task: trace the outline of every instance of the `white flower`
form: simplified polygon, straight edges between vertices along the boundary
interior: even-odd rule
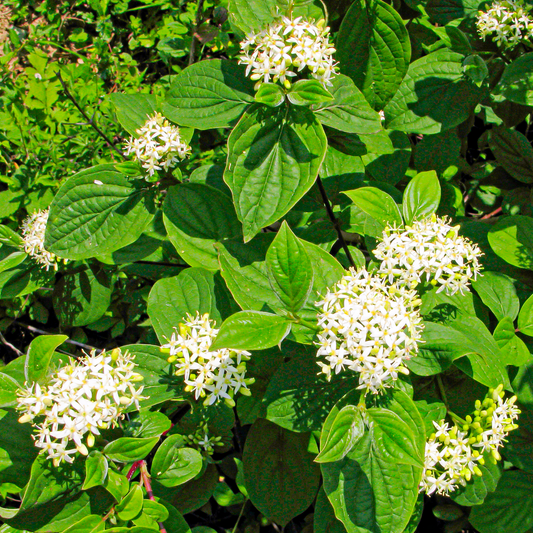
[[[482,472],[478,465],[485,465],[485,451],[489,454],[490,460],[494,463],[501,459],[498,449],[503,443],[508,433],[518,427],[514,422],[520,412],[514,405],[517,396],[504,400],[503,386],[499,385],[496,389],[491,389],[483,402],[477,400],[473,416],[467,416],[465,424],[460,428],[455,424],[452,428],[443,420],[439,423],[433,422],[436,430],[426,442],[424,469],[419,489],[429,495],[433,493],[447,495],[459,486],[465,486],[473,475],[481,476]]]
[[[318,362],[322,372],[330,379],[333,372],[337,374],[346,368],[359,373],[359,388],[368,390],[375,394],[379,393],[383,388],[392,386],[398,377],[398,373],[408,374],[408,370],[402,363],[417,353],[422,329],[421,319],[418,309],[420,302],[415,291],[394,285],[388,286],[385,280],[371,275],[365,269],[355,270],[351,269],[317,305],[321,310],[318,316],[318,326],[322,328],[318,335],[318,346],[317,357],[324,356],[326,363]]]
[[[476,23],[478,31],[482,39],[491,35],[496,44],[511,49],[521,42],[530,40],[533,36],[533,19],[529,15],[532,7],[526,4],[521,0],[501,0],[493,3],[487,12],[479,11]]]
[[[336,73],[335,64],[333,59],[334,47],[329,41],[329,28],[324,26],[324,21],[319,21],[317,25],[300,17],[294,19],[287,17],[282,17],[258,33],[250,32],[240,44],[242,52],[238,62],[247,66],[246,73],[253,80],[257,80],[256,89],[264,82],[279,82],[290,88],[290,78],[294,77],[306,67],[313,78],[318,80],[325,86],[332,86],[331,79]]]
[[[204,398],[204,405],[211,405],[222,399],[230,406],[234,405],[233,395],[239,391],[246,395],[251,394],[247,386],[254,382],[254,378],[245,378],[246,370],[245,361],[249,360],[251,354],[243,350],[220,349],[212,352],[210,347],[218,332],[208,314],[201,316],[197,313],[195,317],[187,314],[187,320],[176,329],[167,343],[161,346],[161,350],[168,350],[169,356],[168,361],[175,364],[176,368],[175,375],[183,376],[186,386],[184,390],[195,393],[195,399]]]
[[[46,210],[38,211],[29,216],[23,221],[22,228],[23,243],[24,251],[36,261],[40,264],[45,266],[47,271],[51,267],[57,270],[59,262],[63,260],[45,249],[44,244],[47,223],[49,215],[49,209]]]
[[[142,167],[146,170],[150,177],[157,171],[162,169],[167,170],[180,161],[189,156],[191,148],[181,138],[179,128],[170,124],[160,113],[156,113],[147,120],[143,126],[136,131],[138,138],[132,137],[127,141],[124,155],[134,154],[134,157],[140,162]]]
[[[94,350],[90,354],[78,360],[70,359],[69,364],[61,368],[51,376],[47,385],[31,384],[17,392],[18,410],[24,413],[20,418],[20,422],[31,422],[38,431],[34,438],[36,446],[53,459],[56,466],[62,461],[72,462],[75,451],[86,455],[94,440],[94,435],[99,435],[99,430],[115,426],[122,417],[125,410],[133,404],[138,410],[143,387],[136,389],[133,384],[143,379],[140,375],[134,372],[133,356],[115,349],[109,353],[103,351],[97,355]]]
[[[440,286],[437,292],[445,291],[451,295],[468,289],[470,280],[476,278],[480,271],[479,258],[482,254],[478,246],[458,234],[458,227],[449,226],[446,218],[440,219],[434,215],[426,219],[417,221],[403,229],[387,227],[384,232],[382,241],[373,252],[377,259],[382,261],[378,272],[388,278],[389,282],[396,281],[413,287],[424,280]]]

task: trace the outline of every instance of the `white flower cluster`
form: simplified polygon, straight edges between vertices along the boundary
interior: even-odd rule
[[[345,368],[359,373],[359,388],[377,394],[385,387],[391,386],[398,377],[398,373],[408,374],[408,369],[403,365],[404,361],[417,353],[422,329],[421,319],[418,308],[421,302],[414,290],[394,285],[387,285],[386,281],[370,274],[364,269],[357,270],[351,269],[317,305],[321,310],[318,316],[318,326],[322,329],[318,334],[318,348],[317,356],[324,356],[327,363],[318,362],[323,372],[330,380],[332,372],[338,373]]]
[[[37,429],[34,444],[50,457],[56,466],[62,461],[71,462],[76,451],[88,455],[87,446],[91,447],[100,430],[115,426],[127,408],[134,404],[138,410],[143,387],[135,388],[135,383],[142,380],[142,376],[134,372],[134,357],[127,352],[123,353],[117,348],[108,353],[104,351],[97,355],[94,350],[90,354],[79,360],[70,359],[70,364],[61,368],[51,376],[48,385],[31,384],[18,391],[18,409],[24,413],[18,420],[22,423],[31,422]]]
[[[35,212],[24,220],[22,226],[23,244],[25,252],[40,264],[45,266],[47,271],[51,267],[58,270],[58,263],[62,260],[54,254],[45,250],[44,243],[47,223],[49,215],[49,209]]]
[[[506,48],[512,48],[520,43],[533,38],[533,18],[529,15],[532,7],[527,5],[521,0],[504,0],[493,2],[490,8],[487,12],[479,11],[476,23],[479,34],[484,39],[488,36],[492,36],[495,43]]]
[[[248,386],[254,382],[254,378],[245,378],[246,370],[246,361],[250,359],[250,353],[243,350],[222,349],[211,351],[210,347],[219,330],[214,327],[214,321],[210,320],[208,314],[200,316],[198,312],[195,317],[187,314],[187,320],[176,328],[168,343],[161,346],[161,350],[169,350],[169,363],[174,363],[176,368],[175,375],[184,377],[186,391],[195,393],[195,400],[205,396],[204,405],[211,405],[222,399],[230,406],[236,405],[232,397],[239,391],[245,395],[251,395]]]
[[[513,422],[517,419],[520,410],[515,407],[516,396],[504,400],[503,386],[499,385],[496,389],[490,389],[487,397],[481,403],[478,399],[473,416],[466,416],[466,423],[462,425],[462,429],[455,425],[451,427],[443,420],[439,423],[434,422],[436,431],[426,443],[424,471],[420,485],[420,490],[430,494],[434,492],[444,495],[454,491],[458,486],[464,486],[474,475],[481,476],[482,472],[478,465],[483,465],[485,461],[484,453],[490,453],[489,457],[494,463],[502,458],[498,450],[502,445],[507,434],[519,426]]]
[[[185,159],[190,153],[191,147],[181,139],[179,128],[170,124],[160,113],[155,113],[154,116],[150,117],[140,129],[136,130],[138,137],[132,137],[127,141],[124,155],[134,154],[135,159],[137,159],[150,176],[162,169],[167,170],[181,160]]]
[[[382,261],[378,272],[391,282],[395,281],[414,287],[423,281],[430,281],[434,285],[440,285],[437,292],[445,291],[451,295],[468,289],[470,280],[476,278],[480,271],[480,265],[478,259],[482,254],[478,246],[458,234],[459,227],[449,226],[447,218],[441,219],[434,215],[426,219],[417,221],[403,229],[387,227],[384,232],[382,241],[373,252],[376,258]]]
[[[247,65],[246,76],[252,71],[251,80],[258,80],[256,89],[264,82],[280,82],[289,88],[291,84],[289,78],[294,77],[307,66],[312,77],[326,86],[332,86],[330,79],[336,74],[333,56],[335,49],[329,41],[329,28],[325,26],[325,21],[321,20],[316,25],[300,17],[294,18],[282,17],[258,33],[250,32],[240,44],[242,52],[238,63]]]

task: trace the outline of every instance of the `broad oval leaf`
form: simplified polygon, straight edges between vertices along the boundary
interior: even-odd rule
[[[108,462],[105,456],[100,451],[92,451],[87,458],[85,462],[85,479],[83,485],[83,490],[87,490],[90,488],[101,485],[105,482],[108,471]]]
[[[267,265],[270,281],[274,291],[286,309],[292,312],[296,312],[304,306],[313,286],[314,274],[310,259],[305,247],[293,233],[285,221],[281,227],[266,254]]]
[[[223,348],[227,348],[239,350],[263,350],[280,344],[290,331],[291,323],[287,318],[272,314],[258,311],[241,311],[227,318],[222,324],[216,338],[211,346],[211,350],[217,350]]]
[[[441,190],[439,181],[435,171],[428,171],[417,174],[408,184],[404,192],[402,206],[403,214],[406,224],[410,224],[415,220],[424,218],[436,212],[440,202],[441,196]]]
[[[285,100],[285,94],[283,90],[279,84],[273,83],[262,83],[255,95],[255,101],[258,103],[267,105],[271,107],[276,107],[282,104]]]
[[[411,52],[409,36],[401,17],[394,8],[379,0],[358,0],[352,4],[343,20],[336,42],[337,52],[336,56],[340,64],[340,71],[352,79],[374,109],[381,110],[396,92],[408,69]]]
[[[370,408],[367,412],[371,422],[371,436],[376,452],[389,460],[389,461],[416,466],[423,467],[424,462],[423,457],[417,447],[415,439],[415,435],[406,422],[405,422],[395,413],[387,409],[379,408]]]
[[[320,439],[320,452],[314,461],[320,463],[333,462],[341,459],[347,455],[360,438],[362,438],[364,431],[364,423],[359,410],[356,406],[350,405],[346,405],[337,412],[332,411],[324,424]],[[328,421],[331,416],[333,421]]]
[[[506,316],[499,322],[493,332],[493,336],[500,349],[504,362],[508,365],[520,366],[526,363],[531,359],[531,355],[529,349],[522,339],[517,336],[515,332],[515,327],[512,319]]]
[[[294,105],[303,106],[321,103],[333,100],[333,95],[317,80],[311,79],[309,80],[299,80],[293,85],[287,95],[288,100]]]
[[[223,179],[231,189],[238,218],[242,222],[245,243],[249,241],[264,227],[276,221],[286,214],[313,185],[326,152],[327,140],[321,125],[309,110],[302,108],[292,108],[288,110],[283,108],[267,109],[256,104],[246,112],[232,132],[228,141],[228,157]]]
[[[207,185],[196,183],[187,183],[169,187],[163,206],[163,219],[170,240],[182,258],[190,265],[194,267],[201,267],[211,270],[218,270],[219,266],[216,249],[213,244],[223,240],[241,236],[242,232],[241,225],[236,217],[234,208],[230,198],[219,190]]]
[[[494,464],[490,461],[486,461],[485,465],[478,464],[483,476],[473,476],[473,479],[463,487],[459,486],[457,490],[450,494],[451,499],[460,505],[472,507],[479,505],[484,501],[488,494],[494,491],[502,474],[502,468],[500,464]]]
[[[523,183],[529,184],[533,182],[533,148],[527,138],[519,132],[511,129],[500,127],[496,127],[489,131],[489,146],[499,164],[512,176],[519,181]]]
[[[494,93],[503,95],[507,99],[512,102],[528,106],[533,106],[533,52],[529,52],[519,57],[506,66],[502,76],[498,84],[494,89]]]
[[[374,187],[360,187],[362,188],[344,192],[353,202],[356,206],[373,219],[384,229],[388,225],[392,225],[401,226],[403,223],[402,216],[398,207],[392,197],[383,191]]]
[[[330,90],[334,99],[311,107],[322,124],[345,132],[359,134],[368,134],[375,133],[381,129],[381,120],[379,114],[372,109],[359,89],[350,77],[339,74],[333,78]]]
[[[447,49],[443,49],[431,53],[411,63],[409,69],[398,90],[385,109],[386,124],[387,128],[414,133],[431,134],[446,130],[456,126],[465,120],[482,98],[485,90],[479,88],[465,77],[462,64],[463,56]]]
[[[127,521],[131,520],[141,513],[143,505],[143,493],[142,489],[138,483],[135,483],[125,497],[115,506],[115,510],[118,516],[121,520]]]
[[[163,112],[169,119],[181,125],[188,126],[201,130],[227,127],[233,125],[244,111],[247,106],[254,101],[254,83],[245,76],[245,67],[234,62],[216,59],[191,64],[175,78],[165,101],[162,105]]]
[[[137,240],[155,215],[154,190],[143,186],[144,180],[130,180],[115,169],[113,165],[106,165],[97,166],[80,172],[70,178],[62,185],[51,204],[45,239],[45,247],[60,257],[71,259],[82,259],[113,252]]]
[[[245,483],[251,501],[262,513],[282,526],[286,525],[290,520],[307,509],[314,500],[319,487],[320,476],[318,466],[313,463],[312,457],[307,450],[309,439],[307,434],[290,432],[263,419],[258,419],[252,426],[246,440],[243,456]]]
[[[25,379],[29,382],[37,381],[47,376],[51,358],[54,352],[68,337],[65,335],[42,335],[37,337],[31,342],[25,357],[24,366],[24,371]]]
[[[127,132],[134,136],[136,135],[136,130],[143,126],[147,119],[157,111],[157,100],[155,95],[142,93],[134,94],[128,94],[112,93],[109,98],[115,109],[118,121]]]
[[[146,438],[139,438],[121,437],[111,442],[105,446],[102,452],[108,457],[113,460],[121,462],[131,462],[143,459],[147,456],[157,443],[160,437]]]
[[[517,215],[502,218],[491,228],[488,234],[488,238],[491,248],[495,253],[509,264],[522,268],[533,269],[533,219],[526,216]]]
[[[494,314],[499,322],[505,317],[509,317],[512,321],[516,319],[520,308],[520,304],[513,281],[507,276],[498,272],[484,271],[482,276],[478,278],[471,284],[480,297],[483,302]]]
[[[521,333],[529,336],[533,336],[533,294],[526,301],[523,305],[518,316],[518,327]]]

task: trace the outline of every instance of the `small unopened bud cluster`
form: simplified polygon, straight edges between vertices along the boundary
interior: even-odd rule
[[[482,39],[490,36],[497,45],[511,49],[523,42],[530,42],[533,37],[533,18],[530,14],[533,7],[520,0],[504,0],[493,2],[490,8],[487,12],[479,11],[476,23],[478,31]]]
[[[19,422],[24,423],[30,422],[37,430],[34,437],[35,445],[50,457],[56,466],[62,461],[71,462],[76,451],[87,456],[88,448],[94,445],[95,435],[99,435],[101,430],[116,426],[126,409],[133,405],[139,410],[139,401],[145,398],[141,395],[143,387],[136,388],[135,384],[142,380],[142,376],[134,372],[134,356],[115,348],[109,354],[104,351],[97,355],[94,350],[80,360],[70,359],[69,363],[50,376],[47,385],[33,383],[18,391],[18,410],[22,412]]]
[[[473,416],[467,416],[464,424],[451,426],[443,420],[434,424],[436,431],[426,443],[424,470],[419,490],[430,494],[434,492],[445,495],[453,491],[459,486],[464,486],[471,480],[473,475],[481,476],[482,472],[478,465],[485,465],[485,457],[495,464],[502,459],[499,450],[509,432],[519,427],[514,422],[521,411],[514,406],[516,396],[504,400],[503,386],[499,385],[496,389],[489,389],[489,393],[483,401],[477,400]]]
[[[349,274],[345,275],[325,296],[322,301],[315,303],[320,309],[318,317],[318,325],[321,329],[318,335],[318,348],[317,356],[323,356],[327,363],[317,362],[328,379],[346,368],[359,373],[359,387],[375,394],[382,392],[383,388],[393,386],[398,377],[398,373],[409,374],[408,370],[403,363],[417,352],[423,326],[419,310],[420,300],[416,292],[405,287],[387,284],[386,280],[372,275],[364,269],[356,271],[351,268]]]
[[[184,436],[185,443],[189,446],[196,447],[204,451],[208,455],[213,455],[216,446],[220,447],[225,445],[222,441],[222,437],[217,436],[215,437],[210,437],[208,429],[206,424],[196,430],[195,433]]]
[[[160,113],[156,113],[147,120],[143,126],[136,131],[137,137],[132,137],[127,141],[124,155],[128,155],[133,154],[135,159],[139,161],[150,177],[157,171],[162,169],[167,170],[173,166],[181,160],[185,159],[190,153],[191,148],[187,143],[183,141],[180,135],[180,131],[178,127],[170,124]]]
[[[410,226],[400,229],[388,227],[384,231],[382,241],[372,253],[381,261],[379,273],[391,283],[395,281],[413,287],[425,280],[438,287],[437,292],[445,291],[449,296],[469,289],[470,280],[475,280],[480,271],[479,258],[482,254],[478,246],[458,234],[459,226],[451,227],[446,218],[441,219],[434,215],[426,219],[417,221]]]
[[[24,220],[22,226],[23,243],[24,251],[38,263],[44,266],[48,272],[50,267],[57,271],[59,263],[63,260],[45,249],[44,244],[46,230],[49,214],[49,209],[35,212]]]
[[[311,76],[326,86],[332,86],[331,79],[336,73],[333,57],[335,49],[329,41],[329,29],[322,20],[315,24],[300,17],[294,18],[282,17],[258,33],[250,32],[240,44],[242,52],[238,62],[247,66],[246,73],[253,80],[257,80],[256,89],[264,82],[279,82],[287,88],[291,87],[290,79],[295,77],[306,68]]]
[[[223,399],[227,405],[232,407],[236,404],[233,399],[235,394],[240,391],[243,395],[251,395],[248,386],[254,382],[254,378],[245,378],[246,372],[246,361],[250,359],[251,354],[243,350],[222,349],[211,351],[210,347],[218,332],[208,314],[200,316],[198,312],[195,317],[187,314],[187,320],[176,328],[168,343],[161,346],[161,350],[169,353],[168,361],[176,366],[175,375],[183,376],[186,386],[184,390],[195,393],[195,399],[204,398],[204,405],[211,405]]]

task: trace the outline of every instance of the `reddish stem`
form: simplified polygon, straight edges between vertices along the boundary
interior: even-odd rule
[[[131,479],[135,473],[139,468],[141,466],[142,460],[141,460],[134,462],[130,468],[126,476],[129,482]]]
[[[502,211],[502,207],[498,207],[498,208],[482,217],[481,216],[481,220],[488,219],[501,213]]]
[[[150,481],[150,477],[147,469],[146,462],[143,460],[139,461],[140,465],[140,469],[141,479],[144,486],[149,499],[155,502],[155,499],[152,490]],[[167,532],[162,522],[158,522],[159,527],[161,533],[167,533]]]

